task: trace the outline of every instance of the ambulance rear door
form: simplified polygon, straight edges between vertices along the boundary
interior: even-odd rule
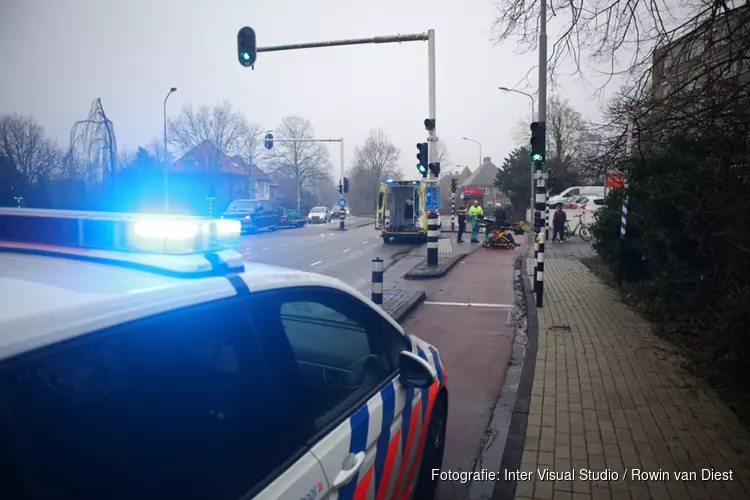
[[[375,230],[382,230],[384,226],[385,222],[386,202],[388,187],[386,183],[381,182],[378,187],[377,202],[375,220]]]

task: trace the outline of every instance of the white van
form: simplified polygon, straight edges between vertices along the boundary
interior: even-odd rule
[[[559,194],[549,198],[547,204],[549,208],[554,208],[559,203],[569,203],[582,196],[591,195],[603,198],[605,195],[605,190],[604,186],[574,186],[568,188]]]

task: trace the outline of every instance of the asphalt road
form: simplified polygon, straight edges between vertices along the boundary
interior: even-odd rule
[[[347,231],[340,231],[338,220],[325,224],[315,224],[296,229],[288,229],[242,236],[241,251],[247,261],[275,265],[324,274],[340,279],[368,296],[371,289],[372,260],[377,257],[383,258],[385,267],[384,288],[392,288],[402,283],[403,275],[426,256],[426,245],[391,243],[385,245],[372,224],[361,227],[356,226],[367,222],[367,218],[351,217],[346,221]]]

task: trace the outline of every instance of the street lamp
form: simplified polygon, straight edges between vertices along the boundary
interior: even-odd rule
[[[534,117],[535,107],[535,101],[534,96],[530,94],[522,91],[501,86],[497,89],[507,92],[512,92],[527,96],[531,101],[531,116],[532,122],[535,121],[535,115]],[[530,170],[531,168],[530,196],[530,207],[529,205],[530,214],[533,214],[535,197],[534,175],[535,171],[535,166],[532,160]]]
[[[480,156],[479,165],[481,168],[482,162],[482,147],[481,143],[473,139],[467,138],[468,137],[464,137],[461,139],[476,143],[479,147],[479,152]]]
[[[164,163],[165,161],[164,170],[164,205],[165,213],[168,213],[169,209],[168,188],[168,167],[167,136],[167,101],[170,95],[178,89],[176,87],[172,87],[169,92],[165,98],[164,103]]]

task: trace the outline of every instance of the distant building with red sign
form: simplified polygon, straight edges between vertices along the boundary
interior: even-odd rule
[[[492,207],[497,203],[507,204],[510,200],[507,195],[494,187],[494,182],[499,169],[491,161],[491,157],[485,157],[480,167],[476,170],[463,182],[459,184],[458,191],[459,197],[466,203],[472,203],[475,199],[479,201],[486,211],[488,207]]]

